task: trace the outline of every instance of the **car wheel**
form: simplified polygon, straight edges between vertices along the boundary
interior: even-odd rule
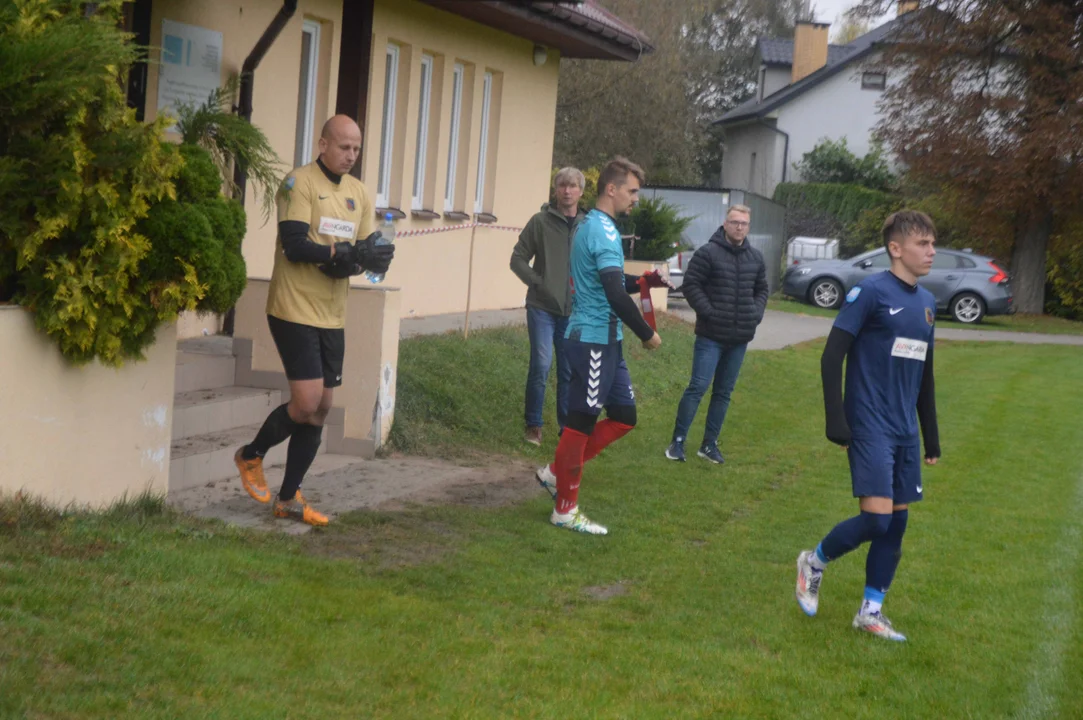
[[[978,295],[968,292],[964,292],[954,298],[951,303],[950,308],[950,313],[953,319],[960,323],[971,324],[979,323],[983,318],[986,311],[984,302]]]
[[[833,309],[837,308],[842,304],[843,294],[843,290],[841,284],[835,280],[828,278],[823,278],[817,280],[810,286],[809,296],[810,302],[818,307],[826,309]]]

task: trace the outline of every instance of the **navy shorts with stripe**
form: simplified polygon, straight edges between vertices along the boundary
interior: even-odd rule
[[[615,405],[636,405],[629,372],[623,357],[621,343],[597,344],[568,339],[565,343],[565,353],[572,375],[568,393],[568,412],[577,412],[597,416],[603,408]]]
[[[854,497],[891,497],[898,506],[922,500],[922,461],[920,443],[900,445],[889,440],[867,440],[854,438],[849,444],[848,453]]]

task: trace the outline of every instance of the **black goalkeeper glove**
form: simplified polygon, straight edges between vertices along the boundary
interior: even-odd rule
[[[362,240],[358,240],[353,247],[355,261],[361,265],[367,271],[379,274],[387,273],[395,251],[395,244],[376,245],[377,241],[383,237],[379,230]]]
[[[347,242],[340,242],[334,244],[334,255],[330,262],[322,264],[318,268],[330,278],[341,279],[364,272],[357,260],[355,246]]]

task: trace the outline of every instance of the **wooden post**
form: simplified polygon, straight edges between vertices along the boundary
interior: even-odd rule
[[[464,339],[468,339],[469,335],[469,327],[472,287],[472,279],[474,260],[474,252],[476,232],[478,224],[476,221],[471,228],[471,233],[468,264],[468,282],[464,323]]]

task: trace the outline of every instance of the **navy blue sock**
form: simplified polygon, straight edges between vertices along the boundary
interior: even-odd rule
[[[846,554],[865,542],[872,541],[886,533],[892,521],[892,515],[871,513],[863,511],[859,515],[844,521],[835,526],[821,542],[817,550],[822,559],[826,561],[833,561]]]
[[[890,525],[886,533],[872,541],[868,553],[866,564],[866,586],[882,594],[887,592],[891,584],[901,557],[901,546],[908,519],[908,510],[901,510],[893,512]]]
[[[265,421],[254,440],[242,450],[242,458],[249,460],[258,457],[262,458],[268,450],[289,438],[297,427],[297,423],[292,420],[288,413],[288,403],[284,403],[271,412]]]
[[[322,426],[317,426],[306,424],[298,424],[291,437],[287,452],[287,459],[283,481],[278,498],[284,501],[292,500],[299,488],[318,451],[322,438]]]

